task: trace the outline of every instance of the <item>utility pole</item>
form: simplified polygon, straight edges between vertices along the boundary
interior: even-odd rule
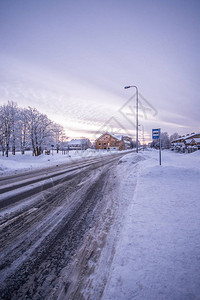
[[[137,86],[133,85],[134,86],[125,86],[124,89],[127,89],[132,87],[136,89],[136,151],[138,154],[138,90]]]

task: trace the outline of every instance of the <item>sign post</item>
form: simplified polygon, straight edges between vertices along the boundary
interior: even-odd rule
[[[159,127],[159,147],[160,145],[159,154],[159,162],[161,166],[161,130]]]
[[[52,149],[52,154],[53,156],[53,151],[54,145],[53,144],[51,145]]]
[[[152,137],[153,141],[155,139],[159,139],[159,163],[161,166],[161,128],[157,129],[152,129]]]

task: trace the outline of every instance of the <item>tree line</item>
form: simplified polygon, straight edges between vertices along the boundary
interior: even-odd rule
[[[173,134],[170,137],[169,134],[166,132],[161,132],[161,146],[163,149],[167,149],[170,148],[171,142],[179,137],[179,134],[177,132]],[[151,143],[151,147],[155,148],[159,148],[159,140],[156,140],[156,139]]]
[[[10,151],[14,156],[17,150],[24,154],[25,150],[29,150],[31,149],[34,156],[38,156],[43,153],[43,149],[50,149],[51,145],[55,145],[58,152],[63,143],[67,140],[63,126],[53,122],[44,114],[40,113],[37,109],[30,107],[26,108],[22,108],[18,107],[17,103],[12,101],[8,101],[8,103],[0,106],[0,148],[3,156],[5,155],[8,157]]]

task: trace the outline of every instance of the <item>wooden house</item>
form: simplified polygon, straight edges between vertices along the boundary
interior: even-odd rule
[[[180,147],[181,145],[181,147],[186,146],[184,147],[192,146],[196,146],[200,148],[200,133],[191,133],[193,134],[188,134],[178,138],[179,139],[174,140],[171,142],[172,146]]]
[[[126,136],[117,136],[108,132],[104,132],[95,142],[95,149],[110,150],[123,150],[130,149],[131,147],[131,138]]]
[[[188,146],[200,146],[200,133],[195,134],[187,135],[185,138],[185,145]]]

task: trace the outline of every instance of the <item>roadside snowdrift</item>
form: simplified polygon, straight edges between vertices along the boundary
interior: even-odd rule
[[[87,158],[99,156],[111,155],[114,153],[119,153],[122,151],[98,151],[91,149],[85,151],[79,150],[74,150],[64,155],[61,152],[57,153],[53,150],[53,154],[47,155],[43,154],[37,157],[33,156],[31,151],[27,152],[23,155],[17,151],[16,155],[9,154],[9,157],[0,156],[0,176],[10,175],[32,170],[50,167],[51,166],[56,166],[57,164],[72,163],[75,161],[80,161]]]
[[[200,292],[200,200],[200,151],[192,154],[184,155],[163,151],[163,166],[158,165],[158,151],[150,151],[138,155],[134,154],[128,156],[135,155],[135,161],[139,160],[137,182],[135,190],[129,192],[129,203],[126,203],[126,217],[123,218],[122,228],[118,234],[118,241],[115,247],[115,253],[102,299],[106,300],[137,299],[145,300],[166,299],[198,299]],[[123,162],[129,167],[130,161],[124,157]],[[135,181],[134,177],[129,176],[128,180],[132,181],[134,186]],[[146,159],[141,161],[141,155]]]

